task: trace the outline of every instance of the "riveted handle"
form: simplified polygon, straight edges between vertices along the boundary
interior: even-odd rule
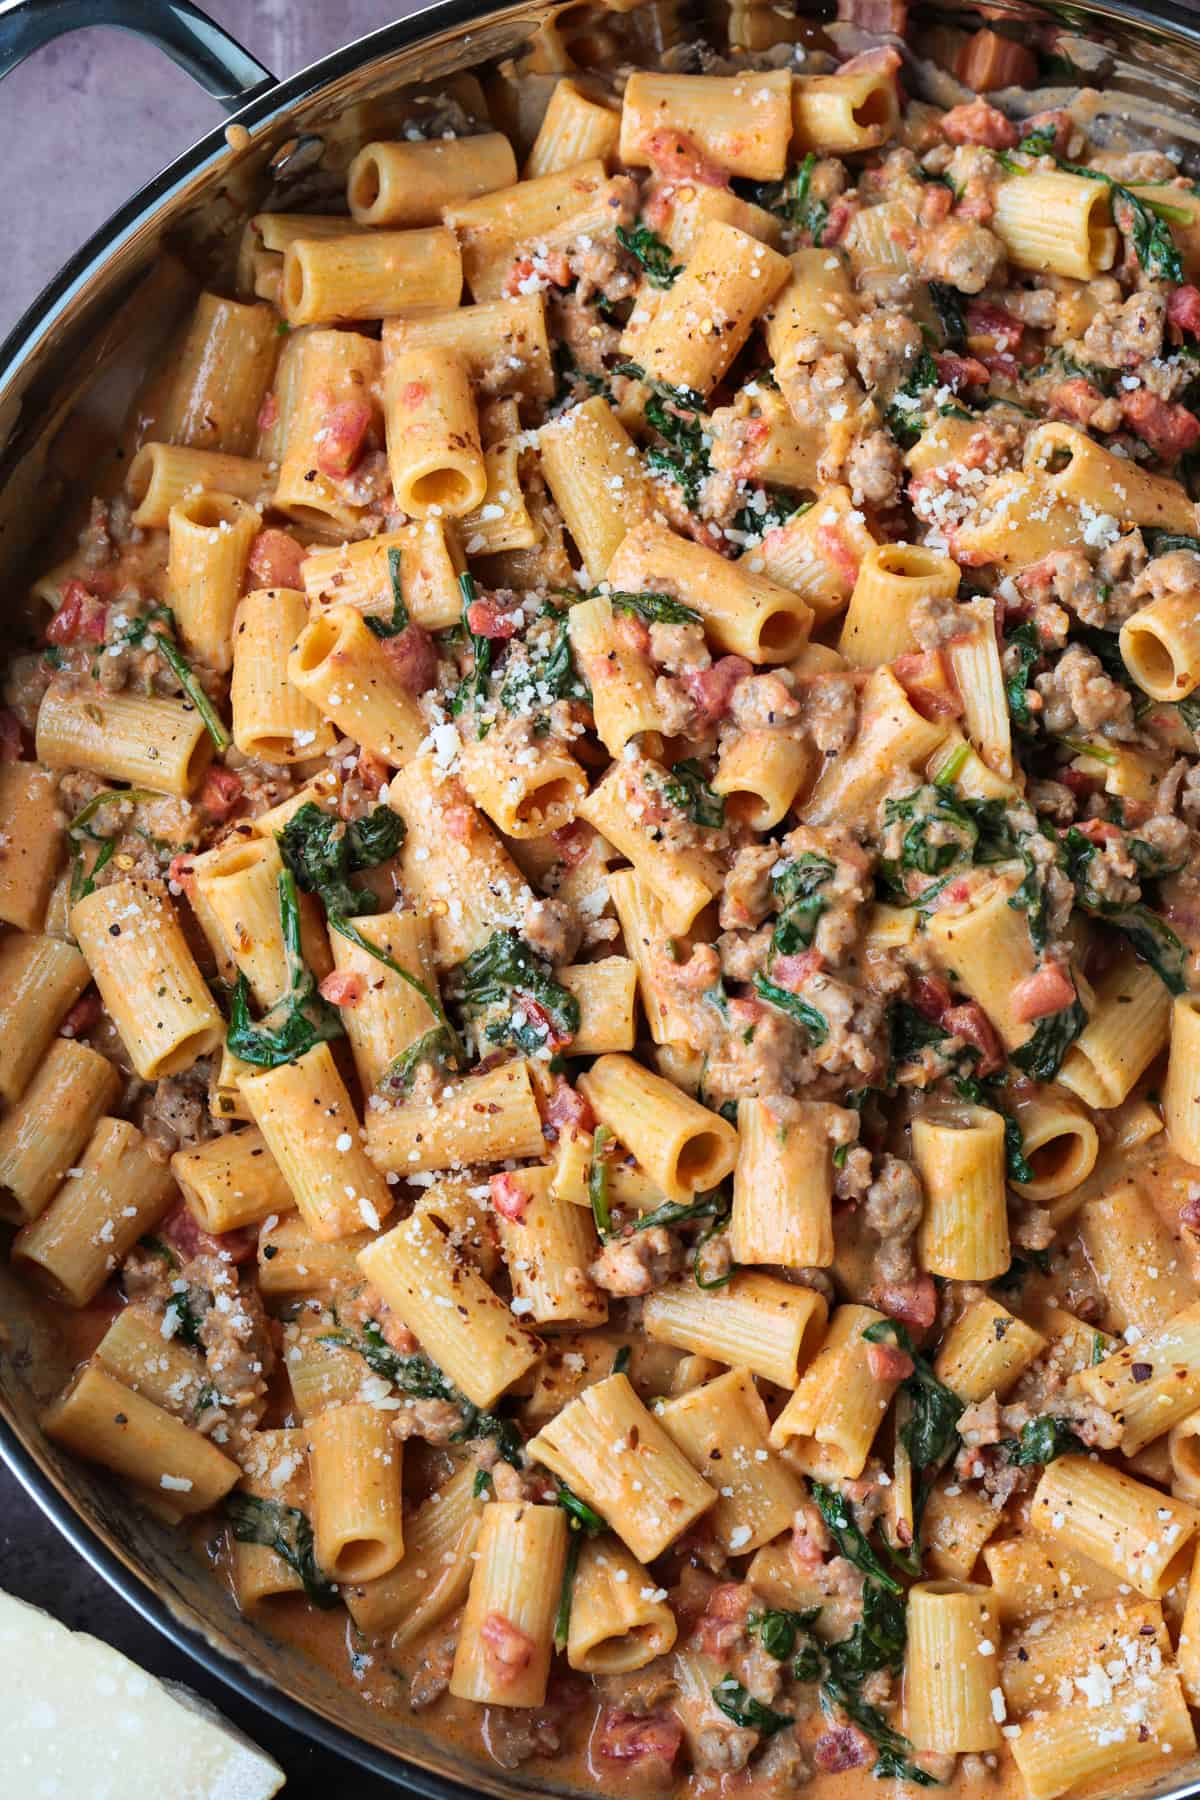
[[[41,47],[71,32],[96,25],[126,29],[156,45],[228,111],[234,112],[276,86],[276,78],[228,33],[189,0],[0,0],[0,79]]]

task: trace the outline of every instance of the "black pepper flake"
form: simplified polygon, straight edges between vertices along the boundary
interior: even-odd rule
[[[1140,1362],[1132,1364],[1130,1372],[1135,1383],[1142,1383],[1150,1379],[1153,1374],[1153,1364]]]

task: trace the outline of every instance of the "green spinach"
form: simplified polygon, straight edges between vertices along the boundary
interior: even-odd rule
[[[322,1573],[316,1561],[312,1526],[306,1514],[297,1508],[240,1491],[234,1491],[225,1498],[225,1511],[237,1543],[263,1545],[280,1557],[300,1579],[310,1603],[327,1611],[340,1603],[338,1588]]]

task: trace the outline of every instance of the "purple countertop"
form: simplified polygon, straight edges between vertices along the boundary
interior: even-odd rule
[[[11,74],[0,89],[0,166],[5,169],[4,254],[0,261],[0,338],[61,265],[124,199],[223,117],[221,109],[163,56],[127,33],[98,29],[75,34],[42,51]],[[286,1800],[384,1800],[398,1789],[355,1770],[343,1759],[314,1746],[200,1670],[107,1587],[47,1521],[0,1464],[0,1588],[51,1612],[68,1625],[100,1637],[161,1677],[182,1681],[206,1697],[276,1758],[287,1774]],[[287,75],[360,35],[416,8],[379,0],[201,0],[207,10],[278,76]]]
[[[11,74],[0,89],[0,165],[5,171],[3,218],[5,251],[0,263],[0,339],[67,258],[125,199],[225,116],[219,107],[164,56],[129,33],[100,28],[78,32],[41,51]],[[286,76],[358,36],[417,9],[412,0],[203,0],[206,11],[277,75]]]

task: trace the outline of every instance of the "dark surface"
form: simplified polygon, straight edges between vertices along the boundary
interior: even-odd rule
[[[159,1677],[182,1682],[202,1695],[279,1762],[289,1778],[284,1793],[288,1800],[396,1800],[397,1787],[357,1770],[341,1756],[315,1746],[203,1671],[142,1618],[95,1574],[22,1490],[7,1469],[0,1465],[0,1588],[47,1611],[67,1625],[99,1637]]]

